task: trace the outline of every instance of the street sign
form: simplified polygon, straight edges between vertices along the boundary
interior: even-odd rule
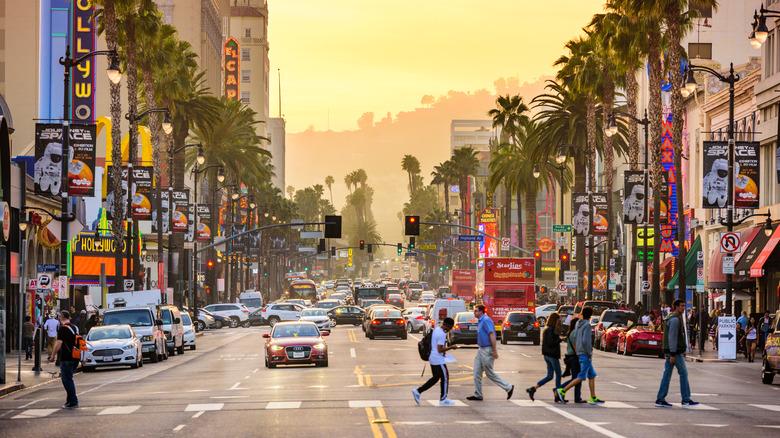
[[[302,239],[318,239],[322,238],[322,231],[300,231],[300,236],[298,236]]]
[[[641,284],[641,292],[644,293],[649,293],[650,291],[651,285],[650,281],[642,281]]]
[[[133,279],[125,279],[123,283],[124,285],[124,290],[127,291],[133,291],[134,289],[134,283],[135,283]]]
[[[564,283],[567,288],[575,288],[577,287],[578,277],[578,272],[569,270],[564,272]]]
[[[59,278],[57,296],[58,299],[69,299],[69,278],[66,276],[60,276]]]
[[[458,236],[458,240],[464,242],[483,242],[484,240],[484,235],[479,234],[481,235],[460,235]]]
[[[203,283],[201,282],[205,282],[205,274],[201,273],[198,273],[197,277],[197,281]]]
[[[291,219],[290,223],[295,224],[303,223],[303,219]],[[294,230],[302,230],[304,227],[301,225],[297,225],[289,227]]]
[[[509,250],[510,248],[510,239],[508,238],[502,238],[501,243],[501,250]]]
[[[569,245],[569,236],[556,236],[556,242],[558,246],[564,246],[564,247]]]
[[[55,264],[37,264],[37,272],[58,272],[59,270],[59,265]]]
[[[725,274],[734,274],[735,268],[735,257],[733,256],[723,256],[722,261],[722,273]]]
[[[53,275],[50,273],[39,273],[37,276],[37,288],[45,290],[51,290],[53,285]]]
[[[736,317],[730,316],[731,317],[720,316],[718,319],[718,355],[719,359],[723,359],[736,360],[736,346],[737,342],[736,335]]]
[[[556,289],[558,296],[566,296],[568,292],[568,289],[564,281],[560,281],[557,285]]]
[[[729,253],[740,252],[741,242],[740,243],[741,238],[740,234],[735,232],[720,232],[720,249],[721,253]]]
[[[435,250],[437,249],[437,245],[433,244],[430,244],[426,245],[419,245],[419,249],[424,250]]]
[[[37,285],[37,279],[30,279],[28,285],[28,290],[33,290],[38,288]]]
[[[704,269],[703,265],[697,267],[697,272],[696,289],[697,293],[703,293],[704,291]],[[703,252],[699,251],[697,256],[701,256],[703,259]],[[704,260],[700,260],[700,262],[702,261]]]
[[[407,252],[406,251],[405,256],[410,257],[416,257],[417,255],[417,253],[415,252]]]
[[[572,225],[568,224],[569,225],[555,225],[554,223],[553,228],[553,232],[556,233],[571,233],[572,231]]]

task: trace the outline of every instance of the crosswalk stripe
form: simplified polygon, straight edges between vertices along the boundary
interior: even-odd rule
[[[349,408],[383,407],[382,401],[377,400],[349,400]]]
[[[119,406],[107,408],[98,413],[97,415],[125,415],[130,414],[141,408],[141,406],[136,405],[134,406]]]
[[[210,404],[190,404],[186,407],[185,412],[190,412],[211,411],[217,411],[222,409],[225,403],[212,403]]]
[[[469,406],[463,402],[459,400],[452,400],[454,403],[453,407],[454,406],[460,406],[462,407]],[[434,406],[439,406],[439,400],[426,400],[428,403]]]
[[[510,402],[518,406],[523,407],[545,407],[550,405],[546,402],[542,401],[520,400],[510,400]]]
[[[780,412],[780,405],[772,405],[754,404],[750,404],[750,406],[751,406],[767,410],[778,412]]]
[[[40,418],[45,417],[49,415],[58,410],[59,409],[28,409],[17,415],[11,418],[15,419],[21,419]]]
[[[597,406],[605,408],[632,409],[636,409],[637,407],[622,402],[612,401],[605,401],[604,404],[599,405],[595,405]]]
[[[295,409],[300,408],[302,402],[298,401],[299,402],[269,402],[265,409]]]
[[[695,406],[683,406],[679,403],[672,403],[673,406],[677,407],[681,407],[685,409],[694,410],[708,410],[710,411],[715,410],[719,410],[719,409],[708,405],[702,404],[701,403]]]

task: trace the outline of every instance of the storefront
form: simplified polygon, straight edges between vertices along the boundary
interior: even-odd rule
[[[682,297],[678,295],[678,272],[675,272],[668,284],[667,283],[666,289],[672,291],[673,298],[680,298],[692,303],[692,296],[696,289],[697,271],[697,253],[702,250],[701,241],[701,237],[697,236],[693,244],[688,250],[685,260],[685,282],[686,296]]]
[[[755,296],[756,282],[748,275],[749,267],[740,271],[739,266],[746,266],[745,257],[753,242],[767,242],[763,239],[759,239],[760,235],[765,237],[761,227],[749,227],[739,230],[741,243],[740,251],[733,253],[735,260],[735,269],[732,278],[732,291],[740,291],[740,298],[750,297],[744,301],[733,298],[734,308],[734,313],[738,314],[743,310],[748,310],[755,305],[755,300],[751,298]],[[726,286],[726,276],[723,272],[723,257],[727,254],[720,251],[719,245],[711,252],[707,275],[706,288],[710,293],[709,297],[713,305],[724,300],[716,301],[725,290]]]

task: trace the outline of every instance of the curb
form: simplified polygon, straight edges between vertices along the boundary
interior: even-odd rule
[[[13,384],[0,389],[0,397],[7,395],[13,392],[15,392],[21,390],[25,388],[25,385],[21,383],[16,383],[18,384]]]
[[[695,357],[697,358],[691,358],[690,362],[709,363],[735,363],[739,362],[737,360],[723,359],[713,359],[701,358]]]

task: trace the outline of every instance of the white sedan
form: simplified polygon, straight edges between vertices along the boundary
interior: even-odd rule
[[[183,328],[183,346],[189,346],[190,350],[196,350],[195,330],[190,317],[189,313],[185,312],[181,312],[181,320]]]
[[[143,366],[142,346],[140,340],[129,325],[108,325],[93,327],[86,336],[87,353],[83,365],[84,372],[90,371],[100,366],[121,365],[128,365],[132,368],[137,368]]]
[[[327,314],[326,310],[317,308],[313,308],[311,309],[305,309],[301,311],[299,319],[301,321],[310,321],[316,324],[318,329],[323,330],[330,330],[331,326],[331,321]]]

